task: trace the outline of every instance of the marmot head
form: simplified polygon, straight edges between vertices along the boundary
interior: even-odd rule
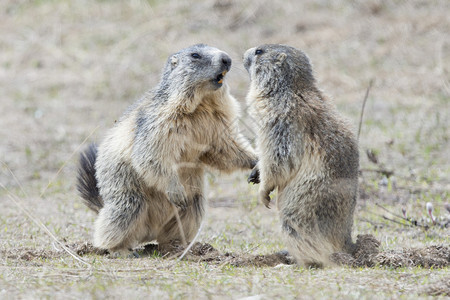
[[[228,54],[216,48],[201,44],[197,44],[184,49],[176,53],[171,55],[168,59],[163,72],[162,79],[162,83],[173,83],[187,92],[192,89],[205,89],[214,91],[222,87],[225,75],[231,69],[232,60]]]
[[[295,92],[299,92],[303,89],[313,87],[315,82],[310,61],[305,53],[291,46],[275,44],[267,44],[249,49],[244,53],[244,65],[248,72],[251,80],[254,85],[259,91],[267,94],[278,91],[281,89],[285,90],[288,89]]]

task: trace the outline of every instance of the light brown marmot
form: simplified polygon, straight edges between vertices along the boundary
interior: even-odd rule
[[[158,86],[129,108],[122,117],[108,133],[98,148],[92,144],[81,156],[78,179],[78,189],[86,205],[99,214],[95,224],[94,246],[123,254],[140,244],[155,240],[161,245],[183,240],[175,213],[175,205],[178,212],[186,242],[190,241],[197,232],[204,213],[204,168],[211,167],[224,171],[253,168],[256,163],[256,157],[248,143],[239,133],[236,126],[237,102],[229,93],[228,87],[223,81],[231,66],[231,59],[224,51],[198,43],[170,56],[165,66]]]

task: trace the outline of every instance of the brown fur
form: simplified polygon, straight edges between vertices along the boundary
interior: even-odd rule
[[[309,266],[320,266],[328,264],[330,254],[334,252],[352,252],[354,247],[351,238],[351,230],[353,222],[353,214],[357,196],[358,154],[357,142],[347,123],[340,117],[335,108],[317,88],[308,57],[301,51],[285,45],[264,45],[247,50],[244,57],[244,63],[250,75],[251,84],[247,100],[253,111],[253,115],[260,125],[257,141],[257,148],[259,159],[257,169],[260,173],[259,200],[269,207],[271,191],[278,187],[278,206],[283,231],[286,238],[289,250],[298,263]]]

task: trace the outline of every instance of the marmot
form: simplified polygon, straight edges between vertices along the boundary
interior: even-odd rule
[[[256,143],[259,161],[248,181],[258,183],[260,175],[259,200],[269,207],[271,191],[278,187],[278,206],[283,232],[286,237],[289,251],[299,263],[308,266],[323,266],[329,262],[329,255],[335,252],[353,252],[354,246],[351,237],[354,210],[357,196],[359,157],[357,141],[350,127],[337,112],[335,108],[317,87],[309,59],[302,51],[289,46],[272,44],[249,49],[244,53],[244,64],[250,76],[251,81],[247,101],[252,109],[254,118],[259,121],[260,128]]]
[[[160,246],[185,239],[188,243],[197,232],[204,213],[204,198],[203,191],[204,171],[207,166],[224,171],[232,171],[236,169],[252,169],[256,164],[257,159],[250,145],[237,130],[236,122],[238,103],[230,94],[228,87],[224,82],[224,76],[230,69],[232,61],[227,53],[203,44],[198,44],[179,51],[168,58],[158,85],[128,109],[121,118],[107,134],[105,139],[99,147],[91,146],[81,154],[78,177],[78,189],[86,205],[98,214],[95,225],[94,246],[123,254],[140,244],[156,240]],[[182,231],[177,222],[175,205],[181,219]]]

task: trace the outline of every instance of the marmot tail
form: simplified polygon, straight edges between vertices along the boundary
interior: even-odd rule
[[[97,213],[103,206],[103,201],[99,193],[99,190],[97,186],[97,180],[95,176],[96,171],[95,169],[95,165],[97,154],[97,146],[94,144],[90,144],[87,149],[81,152],[79,160],[78,174],[77,179],[77,189],[80,195],[83,199],[83,203],[89,208]]]

